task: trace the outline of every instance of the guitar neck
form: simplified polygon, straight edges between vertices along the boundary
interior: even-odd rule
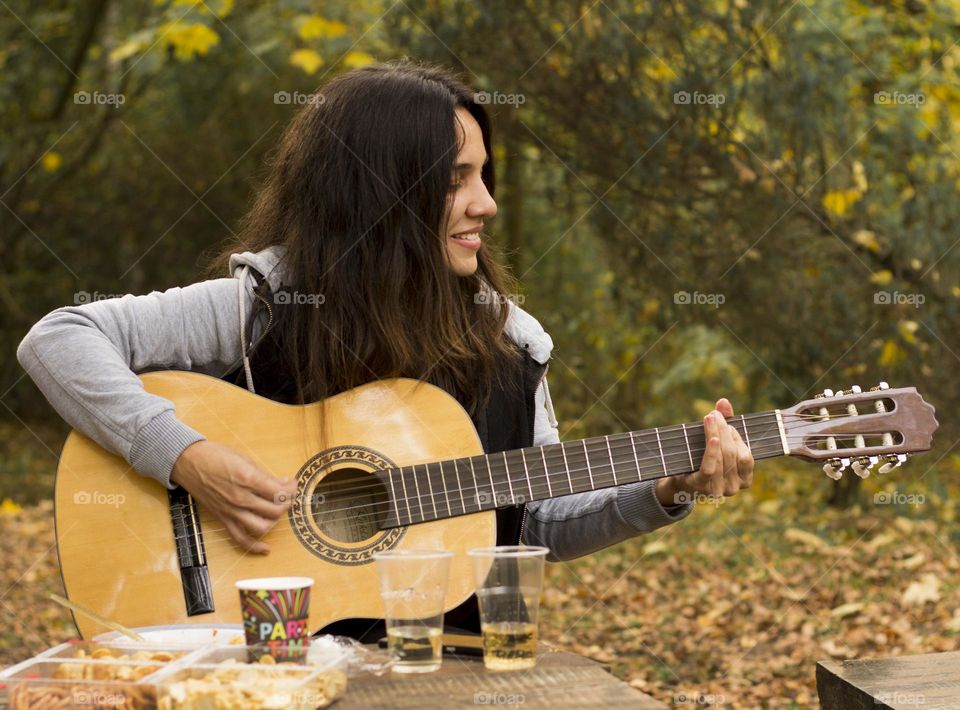
[[[705,437],[702,421],[565,442],[476,456],[402,467],[381,472],[391,499],[383,527],[388,528],[468,514],[540,500],[698,471],[705,449]],[[757,460],[785,455],[784,432],[778,409],[767,412],[737,416],[727,420],[738,432]]]

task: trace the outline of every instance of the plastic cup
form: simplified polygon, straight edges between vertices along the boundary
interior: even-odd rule
[[[484,665],[486,669],[495,671],[534,668],[537,657],[539,604],[542,589],[545,557],[549,551],[547,547],[497,546],[471,549],[468,553],[472,560],[481,620]]]
[[[239,593],[246,643],[250,650],[251,660],[257,660],[264,655],[269,655],[279,662],[305,662],[310,636],[309,620],[308,616],[310,593],[314,580],[307,577],[268,577],[239,580],[235,583]]]
[[[394,661],[393,671],[403,673],[419,673],[437,671],[442,665],[442,638],[444,607],[452,551],[419,549],[382,551],[373,555],[376,562],[384,608],[389,652]]]

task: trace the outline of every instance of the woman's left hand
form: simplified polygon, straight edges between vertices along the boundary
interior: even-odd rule
[[[737,430],[725,420],[734,416],[733,406],[725,397],[716,402],[716,408],[704,417],[704,426],[706,449],[698,471],[686,475],[669,477],[658,480],[656,488],[657,497],[662,505],[673,505],[695,501],[700,495],[715,498],[729,497],[752,485],[754,462],[753,456]]]

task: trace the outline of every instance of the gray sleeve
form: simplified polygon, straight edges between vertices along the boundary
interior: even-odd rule
[[[655,495],[655,481],[642,481],[615,487],[527,503],[523,537],[523,543],[530,545],[542,545],[550,548],[549,561],[567,560],[582,556],[683,519],[693,508],[693,502],[663,507]],[[534,446],[539,446],[561,442],[545,376],[538,388]]]
[[[174,463],[187,446],[206,437],[177,419],[172,401],[147,393],[135,373],[158,369],[181,369],[221,376],[240,358],[240,303],[248,315],[253,295],[241,289],[239,279],[223,278],[138,296],[131,295],[56,309],[37,322],[22,340],[17,351],[18,360],[56,411],[68,424],[110,451],[123,457],[134,469],[172,489],[169,478]]]

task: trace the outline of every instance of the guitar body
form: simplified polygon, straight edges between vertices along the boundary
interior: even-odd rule
[[[55,497],[56,534],[63,581],[69,598],[129,627],[165,624],[238,624],[241,619],[236,579],[275,576],[307,576],[315,579],[310,606],[310,626],[314,632],[339,619],[383,617],[373,553],[382,549],[441,548],[454,551],[446,607],[452,610],[474,591],[467,548],[496,544],[496,523],[494,510],[413,525],[378,529],[373,511],[383,508],[383,481],[372,472],[484,453],[469,415],[452,396],[430,384],[403,378],[372,382],[324,401],[327,425],[326,448],[321,448],[320,403],[298,406],[279,404],[207,375],[169,370],[141,375],[147,391],[174,401],[178,418],[211,440],[238,450],[277,478],[299,477],[300,493],[291,510],[264,539],[272,548],[268,556],[247,553],[234,543],[218,520],[195,505],[200,531],[189,542],[201,540],[215,611],[188,616],[168,491],[79,433],[73,431],[65,443],[57,473]],[[78,615],[74,617],[80,633],[85,639],[107,629]]]

